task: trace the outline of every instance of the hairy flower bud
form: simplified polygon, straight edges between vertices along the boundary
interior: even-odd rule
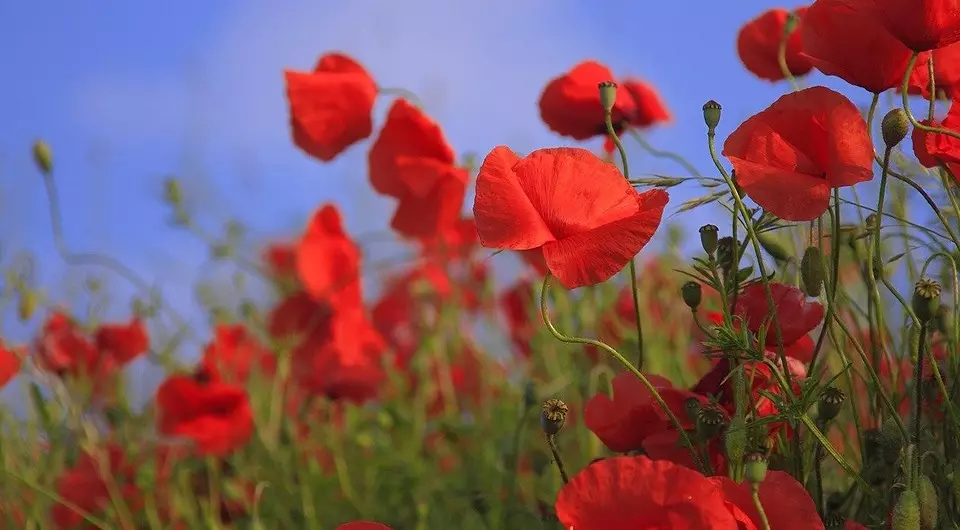
[[[700,227],[699,231],[702,247],[708,256],[714,256],[718,245],[718,234],[719,230],[717,226],[711,224],[707,224]]]
[[[724,437],[724,446],[728,460],[733,463],[737,463],[742,462],[745,456],[747,444],[747,433],[745,420],[741,417],[734,417],[730,422],[726,430]]]
[[[893,509],[891,520],[891,530],[921,530],[919,501],[916,493],[910,490],[905,490],[900,495]]]
[[[953,309],[950,305],[941,304],[937,312],[935,323],[936,330],[945,336],[951,336],[952,334],[954,322],[954,316]]]
[[[942,289],[939,283],[931,279],[923,278],[916,283],[914,293],[912,299],[912,309],[921,322],[928,322],[936,316],[940,306],[940,300]]]
[[[909,131],[909,121],[903,109],[899,108],[895,108],[888,112],[884,117],[881,123],[881,130],[883,139],[885,144],[888,148],[892,148],[901,142],[907,135]]]
[[[710,134],[714,133],[716,128],[720,121],[722,108],[720,104],[713,100],[710,100],[702,106],[704,120]]]
[[[617,92],[617,84],[612,81],[606,81],[599,83],[598,87],[600,95],[600,101],[606,113],[610,113],[615,105]]]
[[[687,281],[681,288],[681,293],[684,303],[693,311],[697,310],[702,300],[702,287],[697,281]]]
[[[926,475],[920,475],[917,487],[917,493],[919,504],[921,528],[924,530],[933,530],[937,527],[939,506],[938,498],[935,487],[930,478]]]
[[[764,232],[757,235],[757,238],[761,246],[771,257],[780,262],[785,262],[790,260],[791,256],[788,250],[776,236],[769,232]]]
[[[840,411],[845,398],[844,393],[839,388],[832,386],[828,386],[820,396],[818,403],[818,419],[825,422],[834,419]]]
[[[39,170],[45,175],[50,175],[52,171],[52,153],[48,144],[42,140],[36,140],[33,144],[32,149],[32,153],[34,161]]]
[[[544,433],[551,436],[557,434],[564,425],[569,408],[562,400],[556,398],[552,398],[545,401],[542,406],[541,421],[541,428]]]
[[[823,255],[819,248],[814,246],[809,246],[805,251],[801,260],[801,265],[800,269],[802,289],[807,296],[816,297],[821,294],[824,281],[826,277],[826,272],[823,265]]]

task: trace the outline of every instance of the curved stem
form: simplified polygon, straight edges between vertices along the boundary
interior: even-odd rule
[[[839,285],[840,236],[840,203],[839,190],[834,188],[834,207],[832,211],[831,261],[831,277],[830,291],[827,297],[827,311],[813,351],[809,365],[813,374],[815,370],[817,360],[836,309],[836,297]]]
[[[800,88],[795,78],[789,68],[786,59],[786,54],[787,46],[791,32],[787,32],[787,25],[782,33],[778,49],[777,59],[781,72],[790,84],[793,91],[798,91]]]
[[[423,108],[422,100],[413,92],[407,89],[396,87],[377,87],[378,95],[396,96],[407,100],[419,108]]]
[[[914,128],[930,133],[941,134],[960,140],[960,132],[938,127],[933,127],[920,123],[912,113],[909,106],[909,96],[908,89],[910,76],[915,66],[919,56],[919,52],[914,52],[908,62],[901,87],[902,107],[909,121]],[[935,96],[931,94],[931,100]]]
[[[644,365],[644,342],[637,275],[635,258],[631,258],[628,265],[636,329],[638,339],[637,366],[639,370],[642,370]],[[619,137],[614,128],[612,121],[612,116],[610,112],[605,112],[605,123],[608,134],[614,143],[619,152],[622,164],[622,172],[626,180],[630,181],[628,161],[625,149]]]
[[[761,519],[763,530],[771,530],[771,527],[759,496],[759,484],[751,484],[751,496],[755,507]]]
[[[676,428],[681,440],[689,450],[696,465],[702,472],[706,472],[701,459],[682,424],[657,390],[643,373],[642,373],[616,349],[602,341],[579,337],[569,337],[560,332],[551,321],[547,305],[547,297],[549,289],[549,283],[552,275],[548,273],[544,278],[541,289],[540,298],[540,309],[541,315],[548,330],[554,338],[564,343],[590,345],[602,350],[612,356],[630,372],[638,378],[667,416],[672,425]]]

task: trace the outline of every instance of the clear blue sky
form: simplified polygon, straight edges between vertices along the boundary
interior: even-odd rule
[[[588,57],[605,62],[619,75],[637,75],[657,85],[675,116],[675,124],[649,134],[650,143],[682,153],[703,171],[711,174],[700,107],[709,98],[724,104],[721,138],[746,117],[768,105],[789,87],[757,80],[744,71],[735,53],[735,37],[741,24],[771,6],[795,7],[797,2],[667,2],[548,0],[499,0],[452,2],[448,0],[172,1],[162,2],[0,2],[0,61],[5,75],[0,90],[0,237],[6,258],[14,251],[35,252],[40,262],[40,277],[56,300],[71,294],[70,276],[54,253],[42,181],[30,161],[30,142],[41,136],[52,145],[71,247],[111,254],[161,285],[170,303],[197,319],[190,283],[208,273],[206,248],[192,237],[169,227],[159,199],[162,177],[176,173],[202,209],[201,221],[212,229],[233,217],[247,222],[258,241],[295,233],[313,207],[330,199],[341,204],[354,234],[384,229],[393,206],[369,192],[364,166],[367,143],[354,147],[334,163],[323,165],[298,152],[289,141],[281,71],[286,67],[309,69],[321,53],[339,48],[364,62],[381,85],[404,87],[419,94],[458,151],[483,153],[503,142],[520,151],[562,144],[539,120],[535,101],[547,80]],[[632,171],[684,174],[671,162],[654,160],[632,148]],[[689,188],[674,190],[674,206],[698,192]],[[10,339],[25,339],[28,330],[7,326],[4,332]],[[123,291],[108,314],[124,316]],[[868,102],[865,93],[847,91],[859,105]],[[689,218],[691,235],[706,218]]]

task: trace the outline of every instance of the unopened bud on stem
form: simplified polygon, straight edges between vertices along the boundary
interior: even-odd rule
[[[816,297],[821,294],[824,281],[826,277],[826,272],[823,263],[823,257],[822,253],[818,247],[812,246],[806,249],[801,260],[801,266],[800,268],[802,289],[807,296]]]
[[[35,163],[42,173],[46,176],[50,175],[52,171],[52,153],[48,144],[42,140],[36,140],[32,147],[33,158]]]
[[[909,122],[905,112],[900,108],[895,108],[886,114],[881,123],[881,130],[883,139],[887,148],[892,148],[901,142],[907,135],[909,131]]]
[[[693,311],[697,311],[702,299],[702,289],[699,283],[694,281],[688,281],[681,287],[681,293],[684,303]]]
[[[717,226],[711,224],[707,224],[700,227],[699,231],[702,247],[708,256],[714,256],[718,246],[718,234],[719,230]]]

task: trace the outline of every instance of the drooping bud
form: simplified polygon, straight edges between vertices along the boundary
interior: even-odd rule
[[[42,140],[37,140],[33,143],[32,152],[34,162],[38,168],[45,176],[49,176],[52,171],[52,153],[48,144]]]
[[[791,256],[789,252],[777,237],[769,232],[764,232],[757,235],[757,238],[762,248],[772,257],[779,262],[785,262],[790,260]]]
[[[720,104],[713,100],[710,100],[702,106],[704,120],[710,134],[715,133],[715,130],[720,121],[722,108]]]
[[[544,433],[551,436],[557,434],[564,425],[569,408],[562,400],[556,398],[552,398],[545,401],[542,406],[541,421],[541,428]]]
[[[930,479],[927,475],[920,475],[917,487],[917,495],[919,504],[921,528],[924,530],[934,530],[937,526],[939,505],[938,498],[935,487]]]
[[[713,256],[717,250],[718,242],[718,234],[719,230],[717,226],[711,224],[707,224],[700,227],[699,231],[702,247],[708,256]]]
[[[702,300],[702,287],[697,281],[688,281],[681,287],[681,293],[684,303],[693,311],[697,310]]]
[[[940,300],[942,289],[940,285],[937,281],[926,278],[922,278],[916,283],[914,293],[912,299],[912,309],[921,322],[928,322],[936,316],[940,306]]]
[[[751,452],[744,457],[745,467],[745,479],[752,485],[758,485],[763,482],[767,474],[768,462],[766,455],[760,452]]]
[[[617,92],[617,84],[612,81],[605,81],[598,84],[601,103],[606,113],[610,113],[615,105]]]
[[[724,446],[727,457],[729,461],[735,464],[743,461],[746,452],[747,442],[747,433],[745,420],[741,417],[734,417],[730,422],[726,430],[724,437]]]
[[[880,427],[878,440],[879,442],[879,449],[880,455],[884,462],[891,464],[896,462],[900,455],[903,445],[903,441],[902,434],[896,420],[891,417],[887,417]]]
[[[735,243],[732,237],[727,236],[719,239],[717,250],[717,262],[721,269],[725,274],[729,275],[734,268],[734,251]]]
[[[919,501],[916,493],[910,490],[905,490],[900,495],[893,509],[891,520],[891,530],[921,530]]]
[[[813,297],[817,297],[821,294],[826,274],[823,263],[823,255],[819,248],[815,246],[810,246],[805,251],[801,260],[800,272],[801,274],[801,284],[803,292],[808,296]]]
[[[711,438],[720,432],[725,421],[725,415],[719,407],[711,404],[702,407],[698,413],[697,418],[697,424],[701,434],[706,439]]]
[[[881,129],[882,135],[885,145],[889,148],[896,146],[906,137],[909,132],[909,121],[903,109],[899,108],[895,108],[888,112],[884,117],[881,123]]]
[[[820,396],[818,404],[818,419],[825,422],[829,421],[836,417],[840,411],[845,398],[844,392],[835,386],[828,386]]]

